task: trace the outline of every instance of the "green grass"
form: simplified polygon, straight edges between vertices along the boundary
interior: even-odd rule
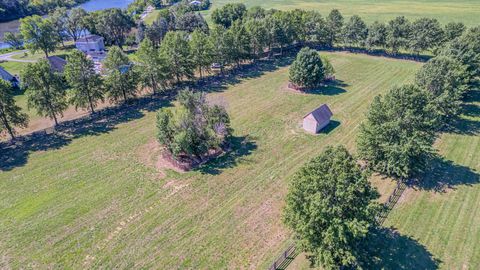
[[[147,25],[151,25],[157,18],[160,13],[160,10],[155,10],[153,11],[149,14],[147,16],[144,20],[144,23]]]
[[[24,54],[18,54],[11,57],[14,59],[25,60],[29,60],[36,61],[45,58],[45,54],[41,51],[38,51],[34,53],[28,52]],[[67,48],[60,48],[58,49],[54,52],[49,54],[49,56],[58,56],[64,58],[65,60],[69,53],[71,53],[74,48],[73,46],[68,46],[67,44]]]
[[[461,21],[470,26],[478,25],[480,22],[480,2],[475,0],[460,0],[456,1],[448,0],[408,0],[391,0],[385,1],[363,0],[332,0],[328,1],[324,0],[279,0],[273,1],[243,0],[238,2],[245,3],[247,7],[256,6],[261,6],[268,9],[272,8],[284,10],[289,10],[298,8],[312,10],[316,10],[325,15],[333,8],[339,9],[344,15],[349,16],[356,14],[361,16],[368,22],[372,22],[376,20],[386,21],[396,16],[404,15],[411,19],[422,17],[427,17],[436,18],[442,23],[447,23],[451,21]],[[212,6],[209,11],[202,12],[207,16],[215,9],[233,1],[227,0],[212,1]]]
[[[29,265],[45,268],[160,268],[165,269],[188,268],[200,269],[239,268],[265,268],[285,246],[289,235],[279,219],[289,177],[308,160],[318,154],[328,145],[343,144],[354,151],[355,135],[372,98],[390,87],[411,81],[420,64],[414,62],[342,53],[328,53],[337,72],[337,77],[344,84],[323,90],[323,94],[297,94],[285,90],[288,76],[288,66],[283,66],[276,70],[253,71],[239,81],[213,90],[208,99],[226,104],[235,130],[237,151],[210,163],[200,170],[183,174],[167,171],[167,176],[153,168],[158,152],[154,145],[155,127],[155,113],[147,111],[130,111],[129,120],[122,121],[110,128],[102,123],[94,129],[69,139],[58,140],[56,145],[47,148],[48,140],[34,146],[41,151],[28,152],[17,150],[13,166],[0,174],[0,254],[4,266],[9,265],[13,268]],[[305,134],[300,126],[302,116],[325,101],[333,109],[335,122],[326,133],[315,136]]]

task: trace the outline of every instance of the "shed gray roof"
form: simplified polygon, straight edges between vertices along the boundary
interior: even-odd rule
[[[57,56],[49,56],[47,59],[49,63],[51,68],[53,71],[63,73],[64,71],[65,66],[67,63],[64,59]]]
[[[77,42],[96,42],[103,39],[104,38],[98,35],[88,35],[83,37],[82,37],[77,40]]]
[[[330,119],[333,115],[333,114],[327,104],[322,104],[322,105],[313,111],[304,116],[304,118],[308,118],[306,117],[312,118],[318,123],[323,123],[326,121],[330,120]]]
[[[2,67],[0,67],[0,78],[7,81],[11,81],[16,78],[8,72]]]

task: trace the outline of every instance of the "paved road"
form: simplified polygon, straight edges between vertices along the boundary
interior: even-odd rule
[[[19,54],[23,54],[26,52],[28,52],[28,50],[20,50],[22,51],[17,51],[4,54],[0,54],[0,61],[9,61],[16,62],[31,63],[35,62],[34,60],[30,60],[16,59],[12,58],[12,56],[19,55]]]

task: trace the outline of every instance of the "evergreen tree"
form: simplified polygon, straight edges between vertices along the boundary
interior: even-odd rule
[[[348,21],[345,25],[342,33],[344,42],[347,44],[363,46],[367,37],[368,33],[368,30],[366,25],[362,19],[358,16],[357,15],[353,15]]]
[[[408,48],[411,29],[411,25],[409,21],[403,16],[399,16],[389,22],[387,28],[387,40],[386,38],[387,46],[393,54],[397,54],[401,48]]]
[[[104,92],[103,85],[100,75],[96,73],[93,61],[87,58],[85,54],[79,50],[75,50],[68,57],[64,72],[67,81],[72,89],[71,94],[71,101],[78,110],[78,108],[89,109],[93,114],[98,101],[103,101]]]
[[[41,58],[37,63],[29,64],[24,70],[22,76],[24,85],[27,89],[26,93],[27,97],[28,105],[31,108],[35,108],[40,116],[48,117],[54,120],[56,125],[58,125],[58,116],[63,116],[63,112],[67,109],[68,105],[66,98],[66,94],[64,80],[60,74],[53,71],[52,70],[47,60]]]
[[[448,42],[452,41],[457,38],[461,36],[465,32],[466,28],[464,24],[460,22],[451,22],[447,24],[446,24],[444,28],[444,31],[445,41]]]
[[[387,28],[385,24],[377,21],[376,21],[368,27],[368,35],[366,41],[366,45],[368,49],[372,49],[375,47],[379,47],[383,48],[386,46],[387,32]]]
[[[290,81],[296,85],[301,87],[305,87],[309,88],[319,86],[324,79],[325,75],[325,71],[323,66],[322,61],[319,55],[316,51],[306,47],[301,49],[297,55],[295,60],[290,67],[289,71],[289,75]]]
[[[14,126],[23,127],[27,127],[28,123],[28,115],[21,112],[21,108],[15,104],[15,101],[13,97],[13,88],[10,83],[0,78],[0,132],[5,129],[8,133],[12,139],[15,139],[15,133]]]
[[[248,34],[250,38],[250,44],[251,54],[254,59],[258,59],[263,52],[267,42],[267,36],[268,32],[265,26],[265,21],[256,19],[250,19],[245,22],[245,27]]]
[[[327,18],[327,25],[330,30],[330,34],[329,43],[330,46],[334,46],[334,44],[339,42],[341,40],[343,27],[344,19],[342,15],[339,10],[335,9],[332,9]]]
[[[165,86],[167,79],[167,68],[164,60],[160,57],[159,50],[155,48],[153,43],[149,38],[145,38],[141,43],[138,49],[137,54],[138,68],[141,82],[143,87],[148,87],[152,89],[153,93],[157,93],[160,86]]]
[[[438,20],[434,19],[424,18],[420,18],[412,23],[411,27],[410,36],[409,48],[418,55],[422,51],[430,50],[434,51],[439,47],[444,40],[444,33],[442,28]]]

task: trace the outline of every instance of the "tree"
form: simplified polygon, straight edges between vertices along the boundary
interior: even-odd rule
[[[375,200],[379,198],[378,192],[371,185],[366,174],[362,173],[361,169],[349,152],[342,146],[328,147],[323,153],[306,164],[293,176],[290,183],[283,215],[284,222],[293,232],[297,242],[297,246],[307,253],[312,263],[325,269],[341,269],[355,266],[363,253],[359,250],[360,243],[365,239],[370,228],[375,227],[375,216],[381,207]]]
[[[198,92],[194,92],[187,90],[183,90],[178,94],[179,107],[173,109],[167,108],[160,110],[157,115],[157,127],[158,131],[157,136],[158,141],[167,148],[174,158],[179,159],[183,157],[200,159],[212,149],[218,150],[227,143],[231,135],[230,121],[227,113],[224,108],[215,105],[211,106],[207,104],[204,93]]]
[[[20,31],[23,37],[26,41],[26,47],[34,53],[39,50],[43,51],[47,58],[49,52],[54,52],[56,48],[59,41],[54,26],[50,20],[44,19],[37,15],[27,17],[20,19]]]
[[[240,62],[250,57],[250,38],[243,23],[240,21],[235,21],[231,27],[228,31],[233,39],[233,47],[231,47],[231,56],[230,56],[233,61],[237,63],[237,67],[240,67]]]
[[[305,41],[312,42],[324,46],[331,46],[331,35],[332,37],[331,30],[327,23],[323,18],[318,12],[311,11],[305,13],[303,18],[304,20],[304,25]]]
[[[80,8],[74,8],[69,11],[69,13],[66,22],[65,29],[66,27],[66,32],[75,42],[81,36],[82,32],[85,32],[86,28],[86,18],[88,14],[87,13],[84,9]]]
[[[366,40],[366,44],[367,48],[371,50],[375,47],[380,47],[384,48],[386,46],[387,34],[387,28],[385,24],[377,21],[376,21],[368,27],[368,35]]]
[[[335,74],[335,70],[328,57],[321,55],[322,64],[324,68],[324,77],[327,78],[333,78],[334,74]]]
[[[168,23],[166,19],[162,17],[159,17],[158,19],[154,21],[151,25],[147,27],[146,31],[146,35],[153,43],[156,47],[158,47],[168,31]]]
[[[449,42],[461,36],[465,32],[466,28],[464,24],[460,22],[451,22],[447,24],[446,24],[444,28],[444,34],[446,43],[447,42]]]
[[[188,34],[185,32],[177,31],[171,32],[173,31],[167,33],[160,47],[160,54],[162,58],[166,60],[166,64],[169,68],[170,77],[175,77],[178,83],[183,77],[192,78],[193,76],[193,68],[194,68],[190,53],[190,49],[188,41]]]
[[[341,39],[342,28],[343,28],[344,19],[342,15],[339,10],[335,9],[332,9],[327,18],[327,25],[330,30],[329,46],[333,46],[336,42],[337,44]]]
[[[120,47],[124,45],[127,35],[130,31],[134,24],[132,18],[120,9],[116,8],[111,8],[102,11],[96,23],[96,30],[106,39],[107,43],[116,45]]]
[[[267,36],[268,32],[265,26],[264,20],[252,19],[248,19],[245,23],[245,28],[250,38],[250,44],[249,46],[251,50],[251,54],[254,59],[258,59],[264,51],[267,41]]]
[[[104,65],[106,72],[106,86],[107,92],[111,100],[118,103],[122,98],[124,102],[127,102],[130,97],[134,97],[138,91],[137,86],[137,75],[133,66],[133,65],[128,58],[119,47],[113,45],[110,49],[104,61]]]
[[[215,24],[218,24],[224,26],[225,28],[229,28],[233,23],[235,21],[241,19],[246,15],[247,11],[245,5],[240,3],[229,3],[220,8],[214,10],[211,16],[212,19]]]
[[[159,51],[154,45],[152,41],[147,38],[141,42],[139,47],[137,53],[138,68],[141,82],[143,87],[148,87],[152,89],[154,94],[158,92],[158,87],[166,85],[167,77],[167,68],[164,60],[160,56]]]
[[[23,37],[21,33],[6,32],[4,35],[4,42],[8,44],[15,49],[19,49],[23,47],[23,43],[24,43]]]
[[[368,33],[368,30],[366,25],[362,19],[357,15],[353,15],[345,25],[342,33],[344,42],[348,44],[357,45],[363,46],[367,37]]]
[[[197,68],[201,78],[203,78],[203,72],[209,70],[211,65],[213,61],[214,50],[213,45],[207,34],[197,29],[192,34],[190,40],[190,48],[193,65]]]
[[[321,59],[319,55],[316,51],[306,47],[301,49],[296,58],[290,67],[289,71],[289,75],[290,81],[296,85],[301,87],[305,87],[309,88],[319,86],[322,81],[324,80],[325,72]]]
[[[411,25],[409,21],[403,16],[399,16],[389,22],[387,28],[387,40],[386,38],[387,47],[390,48],[392,53],[397,54],[401,48],[407,48],[408,46],[411,29]]]
[[[461,107],[461,100],[467,88],[467,76],[465,68],[457,61],[448,57],[442,56],[438,56],[431,59],[417,72],[415,81],[418,86],[430,93],[433,105],[440,119],[441,126],[447,124],[460,113]]]
[[[438,20],[434,19],[424,18],[420,18],[412,23],[411,27],[410,36],[409,48],[418,54],[422,51],[430,50],[434,50],[438,48],[444,40],[444,33],[442,28]]]
[[[49,15],[49,20],[51,21],[57,35],[58,39],[62,44],[63,47],[65,47],[64,41],[68,36],[66,32],[66,24],[68,16],[67,9],[64,7],[57,7],[54,11],[54,12]]]
[[[98,101],[103,101],[104,92],[103,85],[101,78],[95,71],[93,60],[88,59],[86,55],[82,52],[75,49],[68,57],[64,72],[67,81],[71,88],[71,102],[75,105],[76,109],[81,108],[86,109],[90,109],[91,113],[94,113]]]
[[[412,85],[407,85],[400,87],[393,87],[384,97],[380,96],[375,97],[367,114],[366,121],[361,124],[358,140],[358,152],[361,158],[368,162],[369,166],[373,169],[388,176],[403,178],[409,178],[423,170],[427,159],[434,151],[432,145],[436,137],[435,133],[437,129],[437,116],[429,99],[428,93]]]
[[[206,33],[208,33],[209,30],[208,25],[205,20],[200,13],[192,12],[187,12],[177,18],[175,26],[176,30],[185,31],[190,33],[197,29],[198,29]]]
[[[23,127],[27,127],[28,123],[28,115],[21,112],[21,108],[15,104],[15,101],[13,97],[13,88],[10,83],[0,78],[0,132],[5,129],[6,129],[12,139],[15,139],[15,133],[14,126]]]
[[[219,26],[214,26],[210,34],[210,39],[214,49],[214,53],[213,58],[214,63],[218,63],[220,66],[222,75],[224,71],[224,66],[231,63],[231,49],[233,46],[233,37],[231,37],[230,32],[226,31],[225,27],[217,25]]]
[[[144,40],[146,33],[146,28],[147,30],[145,23],[142,21],[141,21],[137,23],[137,24],[136,43],[139,44]]]
[[[454,42],[450,42],[439,54],[450,57],[456,60],[465,66],[467,74],[468,82],[468,88],[469,90],[477,88],[480,81],[480,27],[472,27],[459,38],[457,38]]]
[[[47,60],[41,58],[37,63],[29,64],[24,70],[22,76],[24,86],[27,88],[26,93],[29,108],[35,108],[40,116],[48,117],[54,120],[56,125],[58,125],[58,115],[63,117],[63,113],[68,107],[64,82],[62,75],[52,70]]]

